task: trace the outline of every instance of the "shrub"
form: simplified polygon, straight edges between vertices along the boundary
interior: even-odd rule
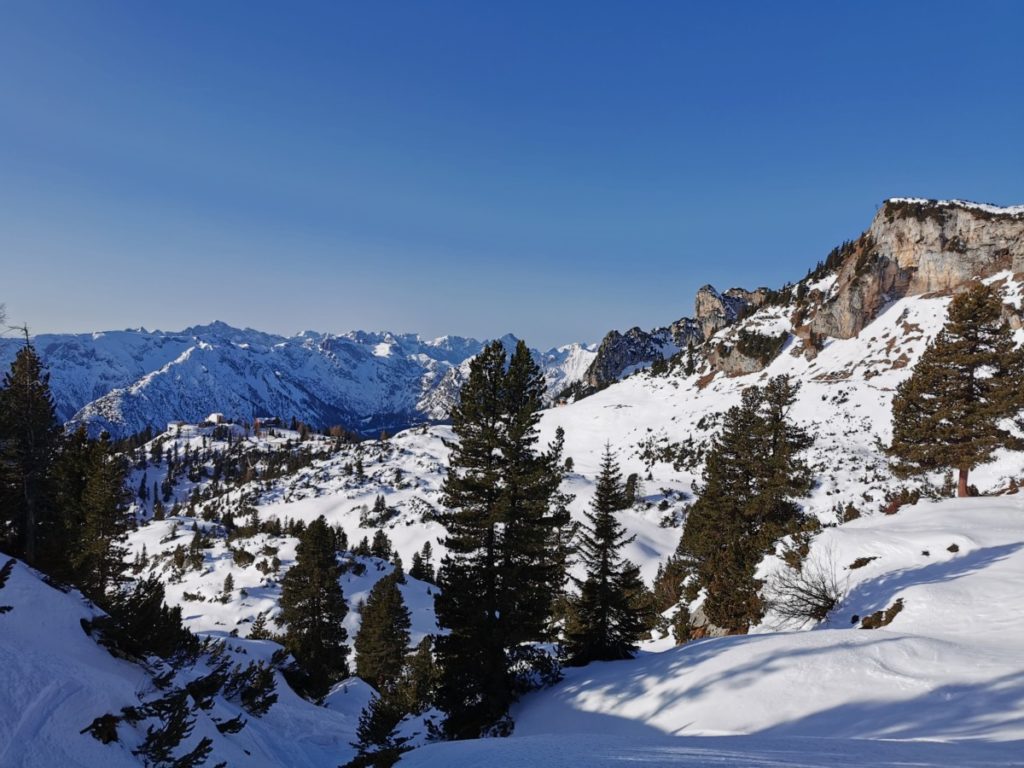
[[[838,607],[846,593],[846,584],[838,576],[834,557],[830,551],[821,556],[805,561],[800,568],[785,567],[776,573],[769,583],[767,602],[770,608],[783,619],[803,623],[810,621],[819,622],[825,620]]]

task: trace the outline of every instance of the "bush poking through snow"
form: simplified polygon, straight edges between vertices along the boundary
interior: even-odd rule
[[[846,582],[838,576],[834,556],[829,552],[821,557],[805,561],[799,569],[790,567],[783,568],[771,579],[768,590],[768,605],[778,616],[787,621],[803,623],[824,621],[840,604],[846,593]]]

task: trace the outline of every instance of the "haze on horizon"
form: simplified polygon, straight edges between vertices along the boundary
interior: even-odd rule
[[[694,9],[679,4],[563,3],[305,4],[289,7],[238,2],[151,4],[12,1],[0,6],[0,267],[9,319],[40,333],[140,327],[174,330],[218,320],[271,332],[374,330],[492,338],[511,332],[538,348],[599,339],[610,328],[663,325],[689,312],[698,286],[777,286],[800,277],[834,245],[861,232],[886,196],[965,198],[1005,205],[1024,203],[1022,4],[1009,2],[905,4],[725,3]]]

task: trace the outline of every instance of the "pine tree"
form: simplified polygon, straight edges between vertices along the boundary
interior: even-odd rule
[[[126,471],[123,458],[115,453],[108,436],[105,432],[99,440],[89,443],[87,473],[79,504],[78,538],[70,555],[75,574],[75,582],[82,592],[101,603],[109,590],[121,581],[127,552],[125,541],[129,527],[128,492],[125,486]]]
[[[434,658],[432,637],[428,635],[424,637],[414,651],[407,658],[402,680],[399,686],[399,692],[403,700],[406,711],[416,714],[422,713],[434,705],[434,696],[439,680],[439,670]]]
[[[572,601],[571,619],[567,632],[567,648],[573,664],[581,665],[597,660],[615,660],[632,658],[637,642],[646,630],[636,596],[645,592],[636,566],[621,557],[621,549],[633,540],[616,517],[616,512],[623,508],[625,489],[622,483],[620,470],[609,444],[605,450],[592,504],[579,538],[579,555],[587,576],[578,582],[580,596]]]
[[[60,443],[60,432],[49,387],[49,378],[34,348],[27,340],[18,352],[0,390],[0,540],[5,551],[17,556],[23,556],[30,565],[42,567],[41,556],[48,535],[57,534],[60,524],[54,509],[51,473]]]
[[[697,585],[708,590],[703,610],[714,625],[742,633],[763,616],[764,606],[759,594],[761,583],[753,576],[759,563],[778,539],[797,530],[805,520],[800,508],[792,499],[807,494],[812,484],[811,474],[799,454],[813,442],[804,430],[788,422],[788,411],[796,397],[797,386],[786,377],[775,377],[763,387],[751,387],[743,392],[741,404],[730,409],[724,417],[722,429],[707,455],[700,496],[689,511],[677,554],[696,578]]]
[[[361,624],[355,640],[356,674],[379,691],[396,685],[401,676],[409,646],[410,614],[404,603],[396,578],[393,574],[379,580],[371,590],[361,614]]]
[[[221,596],[221,602],[226,603],[230,601],[233,595],[234,589],[235,587],[232,573],[228,573],[225,578],[223,585]]]
[[[561,479],[561,456],[554,451],[538,452],[536,426],[544,392],[543,378],[524,343],[519,342],[506,370],[506,354],[500,342],[493,342],[471,361],[469,375],[451,416],[457,441],[450,444],[451,456],[443,491],[446,510],[439,517],[447,532],[445,542],[448,552],[437,577],[441,592],[434,598],[439,624],[451,630],[437,639],[441,680],[436,700],[446,713],[445,732],[451,738],[474,738],[486,732],[507,732],[507,708],[526,684],[538,659],[532,658],[529,643],[548,637],[551,608],[565,578],[559,563],[547,550],[561,521],[551,505]]]
[[[992,458],[993,451],[1001,447],[1020,449],[1024,445],[999,425],[1002,420],[1016,415],[1024,406],[1024,350],[1016,349],[1011,330],[1002,316],[1002,302],[996,290],[983,284],[978,284],[952,299],[945,327],[925,350],[911,376],[899,386],[893,401],[893,437],[889,452],[895,459],[894,468],[899,474],[908,475],[953,468],[958,471],[957,496],[967,496],[969,471]]]
[[[358,741],[353,745],[357,750],[357,756],[347,763],[341,768],[391,768],[409,747],[405,746],[409,738],[397,736],[397,726],[404,716],[405,712],[398,697],[389,689],[373,698],[360,716],[356,733]]]
[[[420,551],[413,555],[409,571],[409,575],[413,578],[430,583],[434,583],[435,575],[432,560],[433,553],[431,543],[426,541]]]
[[[324,695],[332,684],[348,676],[346,631],[342,624],[347,611],[339,581],[341,569],[336,556],[333,537],[324,517],[320,516],[307,527],[298,546],[296,562],[287,572],[282,581],[280,621],[287,625],[284,645],[295,657],[306,677],[306,688],[315,698]]]
[[[390,559],[392,552],[391,542],[386,533],[383,529],[378,529],[374,534],[370,548],[370,554],[375,557],[385,560]]]

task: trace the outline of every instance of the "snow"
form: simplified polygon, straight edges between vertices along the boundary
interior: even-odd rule
[[[832,620],[811,631],[774,632],[763,626],[753,635],[703,640],[659,652],[643,652],[633,661],[598,663],[566,670],[563,683],[526,697],[513,711],[517,726],[512,739],[431,746],[407,756],[401,766],[471,765],[482,759],[492,766],[560,765],[678,765],[836,765],[1019,765],[1024,752],[1024,670],[1019,653],[1024,644],[1024,498],[1007,497],[923,502],[891,516],[864,518],[824,531],[814,543],[811,558],[828,552],[848,580],[849,593]],[[885,608],[901,598],[906,606],[888,627],[874,630],[853,629],[849,618]],[[861,556],[878,557],[863,568],[849,570],[848,565]]]
[[[1024,215],[1024,205],[1010,206],[1000,206],[957,199],[945,200],[932,200],[920,198],[890,198],[885,202],[926,204],[941,207],[957,207],[980,210],[988,213],[1015,216]]]
[[[58,419],[86,425],[94,435],[105,429],[117,438],[178,419],[197,422],[210,412],[223,412],[229,418],[251,420],[256,414],[298,418],[311,424],[364,424],[367,434],[396,430],[421,421],[445,418],[458,388],[445,387],[447,377],[479,352],[486,342],[452,336],[427,341],[417,335],[354,331],[339,335],[305,331],[289,338],[215,322],[175,332],[132,330],[76,334],[45,334],[32,339],[49,371]],[[545,354],[533,353],[546,371],[554,394],[581,378],[594,352],[582,345],[568,345]],[[23,342],[0,338],[0,366],[7,367]]]

